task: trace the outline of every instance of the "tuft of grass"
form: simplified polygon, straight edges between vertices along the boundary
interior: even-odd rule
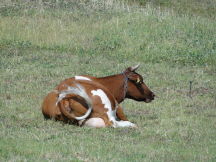
[[[197,13],[192,14],[173,12],[172,7],[165,10],[160,10],[152,4],[142,7],[120,1],[66,1],[62,0],[56,1],[4,1],[0,2],[0,120],[0,161],[118,161],[215,161],[216,105],[216,38],[215,21],[207,16],[193,16]],[[43,98],[50,91],[63,79],[82,74],[97,76],[105,76],[119,73],[125,68],[140,62],[141,66],[138,72],[144,76],[145,83],[158,95],[154,102],[148,104],[127,100],[123,104],[124,110],[130,120],[138,125],[138,129],[99,129],[81,128],[52,121],[44,121],[40,108]],[[192,80],[192,87],[191,92],[189,87]],[[163,3],[174,3],[168,0]]]

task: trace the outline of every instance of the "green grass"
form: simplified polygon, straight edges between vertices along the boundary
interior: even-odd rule
[[[184,14],[190,15],[206,17],[210,18],[215,19],[216,11],[216,1],[214,0],[136,0],[132,1],[135,2],[139,4],[144,6],[150,4],[161,9],[171,9],[178,13],[180,15],[186,15]],[[128,1],[131,2],[130,0]]]
[[[191,14],[180,14],[172,9],[159,10],[155,5],[148,5],[144,7],[131,6],[118,1],[58,1],[47,1],[43,3],[23,1],[10,2],[5,0],[0,3],[0,131],[0,161],[145,161],[216,161],[216,145],[216,62],[216,23],[211,13],[198,15],[190,9]],[[104,76],[119,73],[125,68],[138,63],[142,64],[138,72],[144,76],[146,84],[159,96],[154,102],[148,104],[127,100],[123,104],[129,120],[137,124],[139,129],[114,129],[110,128],[102,129],[81,128],[52,121],[45,121],[40,110],[40,106],[45,95],[64,79],[76,75],[85,74],[97,76]],[[189,95],[189,84],[192,80],[192,86],[191,99]],[[186,6],[178,4],[182,9]],[[202,11],[209,12],[204,7]],[[191,0],[189,4],[195,2]]]

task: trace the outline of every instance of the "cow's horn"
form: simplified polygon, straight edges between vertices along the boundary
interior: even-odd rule
[[[131,67],[131,71],[134,71],[138,69],[140,65],[141,64],[137,64],[136,66]]]

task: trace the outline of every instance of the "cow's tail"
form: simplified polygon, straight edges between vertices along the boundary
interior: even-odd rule
[[[82,120],[87,118],[90,114],[92,111],[92,102],[85,90],[80,84],[76,84],[77,87],[68,87],[68,89],[60,92],[59,95],[58,99],[56,103],[56,105],[59,104],[60,110],[67,118],[74,120],[74,119],[78,120]],[[67,111],[66,110],[63,104],[63,102],[61,102],[65,97],[66,99],[68,95],[77,95],[83,98],[85,101],[88,107],[88,110],[87,111],[83,116],[77,117],[73,114],[72,114]]]

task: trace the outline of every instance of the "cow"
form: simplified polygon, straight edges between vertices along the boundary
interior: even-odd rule
[[[154,100],[155,95],[146,85],[143,81],[143,77],[135,71],[138,69],[139,65],[125,69],[122,73],[110,76],[96,78],[98,77],[83,75],[70,78],[66,79],[56,86],[56,88],[47,95],[44,100],[42,106],[42,112],[45,118],[48,119],[53,118],[53,119],[82,126],[97,127],[108,127],[108,126],[116,128],[119,127],[137,127],[134,123],[129,122],[123,111],[123,108],[119,105],[126,98],[132,99],[138,101],[143,101],[148,103]]]

